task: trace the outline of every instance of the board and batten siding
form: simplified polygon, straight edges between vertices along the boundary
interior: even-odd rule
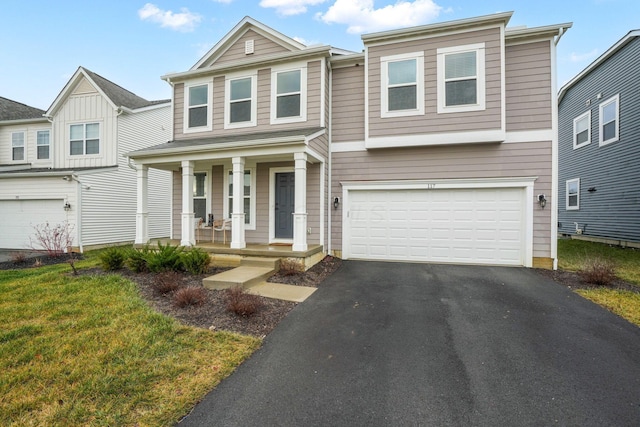
[[[274,131],[316,126],[321,126],[321,109],[322,105],[321,92],[322,79],[321,74],[322,61],[317,60],[307,62],[307,107],[306,122],[299,122],[270,125],[271,99],[271,68],[262,68],[257,71],[257,126],[242,128],[224,129],[225,87],[225,76],[223,75],[213,77],[213,97],[212,118],[212,131],[189,133],[183,133],[184,119],[184,83],[176,83],[174,87],[174,136],[176,140],[243,134]]]
[[[265,56],[276,54],[289,52],[289,50],[282,46],[250,29],[249,29],[218,58],[216,59],[215,64],[217,65]],[[254,53],[247,55],[245,52],[245,42],[252,39],[254,43]]]
[[[5,165],[31,163],[33,168],[52,167],[53,149],[53,142],[52,127],[50,123],[45,121],[41,123],[29,123],[17,125],[8,125],[0,126],[0,164]],[[37,159],[37,131],[50,131],[50,148],[49,159]],[[12,132],[24,132],[25,136],[25,156],[24,160],[13,161],[12,140]]]
[[[500,129],[502,125],[501,50],[501,34],[499,28],[494,28],[429,38],[405,41],[368,48],[369,122],[369,137],[386,137],[390,136],[457,132]],[[483,111],[437,114],[437,49],[473,44],[485,42],[485,53],[486,107]],[[380,57],[414,52],[424,52],[425,104],[425,116],[381,118],[381,70]]]
[[[332,142],[365,141],[365,74],[364,76],[365,67],[363,65],[332,69],[332,112],[331,122]]]
[[[575,221],[583,230],[585,236],[640,243],[640,169],[637,162],[640,157],[640,70],[638,66],[640,59],[640,38],[636,37],[574,85],[568,89],[559,105],[559,234],[576,234]],[[599,147],[599,105],[619,94],[619,140]],[[591,111],[591,144],[573,150],[573,120],[587,111]],[[566,210],[566,180],[580,178],[579,210]]]
[[[332,196],[342,195],[342,182],[358,181],[415,180],[444,179],[518,177],[538,176],[534,186],[534,195],[542,193],[551,194],[552,177],[551,164],[551,141],[504,144],[484,144],[388,149],[336,153],[332,154]],[[533,257],[550,258],[551,209],[540,209],[534,202]],[[341,250],[342,234],[342,208],[331,211],[332,228],[331,235],[333,250]]]
[[[506,131],[514,131],[552,129],[552,94],[551,71],[551,41],[541,41],[539,42],[507,46],[505,50],[506,119]]]

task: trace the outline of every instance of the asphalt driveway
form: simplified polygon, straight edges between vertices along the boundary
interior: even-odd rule
[[[201,402],[179,426],[441,426],[446,425],[513,426],[517,425],[640,426],[640,329],[528,269],[347,261],[306,301],[298,306],[266,339],[262,348]]]

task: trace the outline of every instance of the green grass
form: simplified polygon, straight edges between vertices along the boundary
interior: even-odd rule
[[[558,248],[559,268],[571,271],[580,271],[590,259],[599,258],[610,260],[614,263],[616,276],[628,282],[638,286],[638,292],[617,290],[604,287],[595,287],[591,289],[586,289],[575,290],[582,296],[606,308],[640,327],[640,250],[610,246],[605,244],[578,240],[564,240],[558,240]]]
[[[0,272],[0,413],[0,425],[48,425],[52,426],[87,425],[172,425],[260,345],[259,339],[229,333],[208,331],[182,326],[177,322],[150,309],[138,295],[134,284],[118,275],[70,276],[71,267],[65,264],[31,269]],[[77,263],[78,268],[98,265],[96,253]]]

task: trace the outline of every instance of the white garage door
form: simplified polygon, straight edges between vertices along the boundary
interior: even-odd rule
[[[346,258],[385,260],[402,260],[477,264],[524,265],[524,199],[525,191],[521,188],[498,188],[494,189],[386,190],[350,190],[348,194],[348,209],[343,252]]]
[[[33,237],[34,231],[33,226],[45,223],[47,220],[52,225],[60,224],[66,220],[66,214],[63,208],[64,200],[52,199],[54,200],[0,200],[0,248],[24,249],[29,247],[29,237]]]

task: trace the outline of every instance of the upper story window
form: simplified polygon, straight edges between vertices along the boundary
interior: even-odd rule
[[[298,67],[290,67],[286,69],[272,69],[271,88],[271,124],[305,121],[306,116],[307,69],[306,65]]]
[[[50,159],[50,131],[46,130],[44,131],[37,131],[36,135],[37,153],[37,159],[40,160]]]
[[[615,95],[599,105],[599,145],[602,146],[619,140],[619,95]]]
[[[587,110],[587,112],[578,117],[574,119],[573,124],[573,148],[576,149],[584,146],[590,144],[591,134],[591,112]]]
[[[566,181],[566,210],[579,210],[580,185],[580,178],[570,180]]]
[[[211,110],[212,103],[211,96],[211,90],[212,82],[208,81],[188,84],[185,84],[184,93],[184,132],[194,132],[211,130],[211,120],[212,115]]]
[[[225,99],[226,97],[225,120],[225,128],[231,128],[251,126],[256,126],[256,100],[257,96],[256,79],[256,75],[235,78],[228,78],[226,82]]]
[[[25,160],[25,132],[13,132],[11,142],[12,140],[12,160],[16,161],[20,161]]]
[[[484,43],[445,48],[437,49],[437,79],[438,113],[477,111],[485,109],[485,47]]]
[[[80,124],[70,125],[70,155],[90,155],[99,154],[100,136],[100,127],[99,123],[87,123],[85,124]]]
[[[418,115],[424,115],[424,55],[422,51],[414,53],[389,56],[380,58],[381,64],[381,117],[392,117]]]

